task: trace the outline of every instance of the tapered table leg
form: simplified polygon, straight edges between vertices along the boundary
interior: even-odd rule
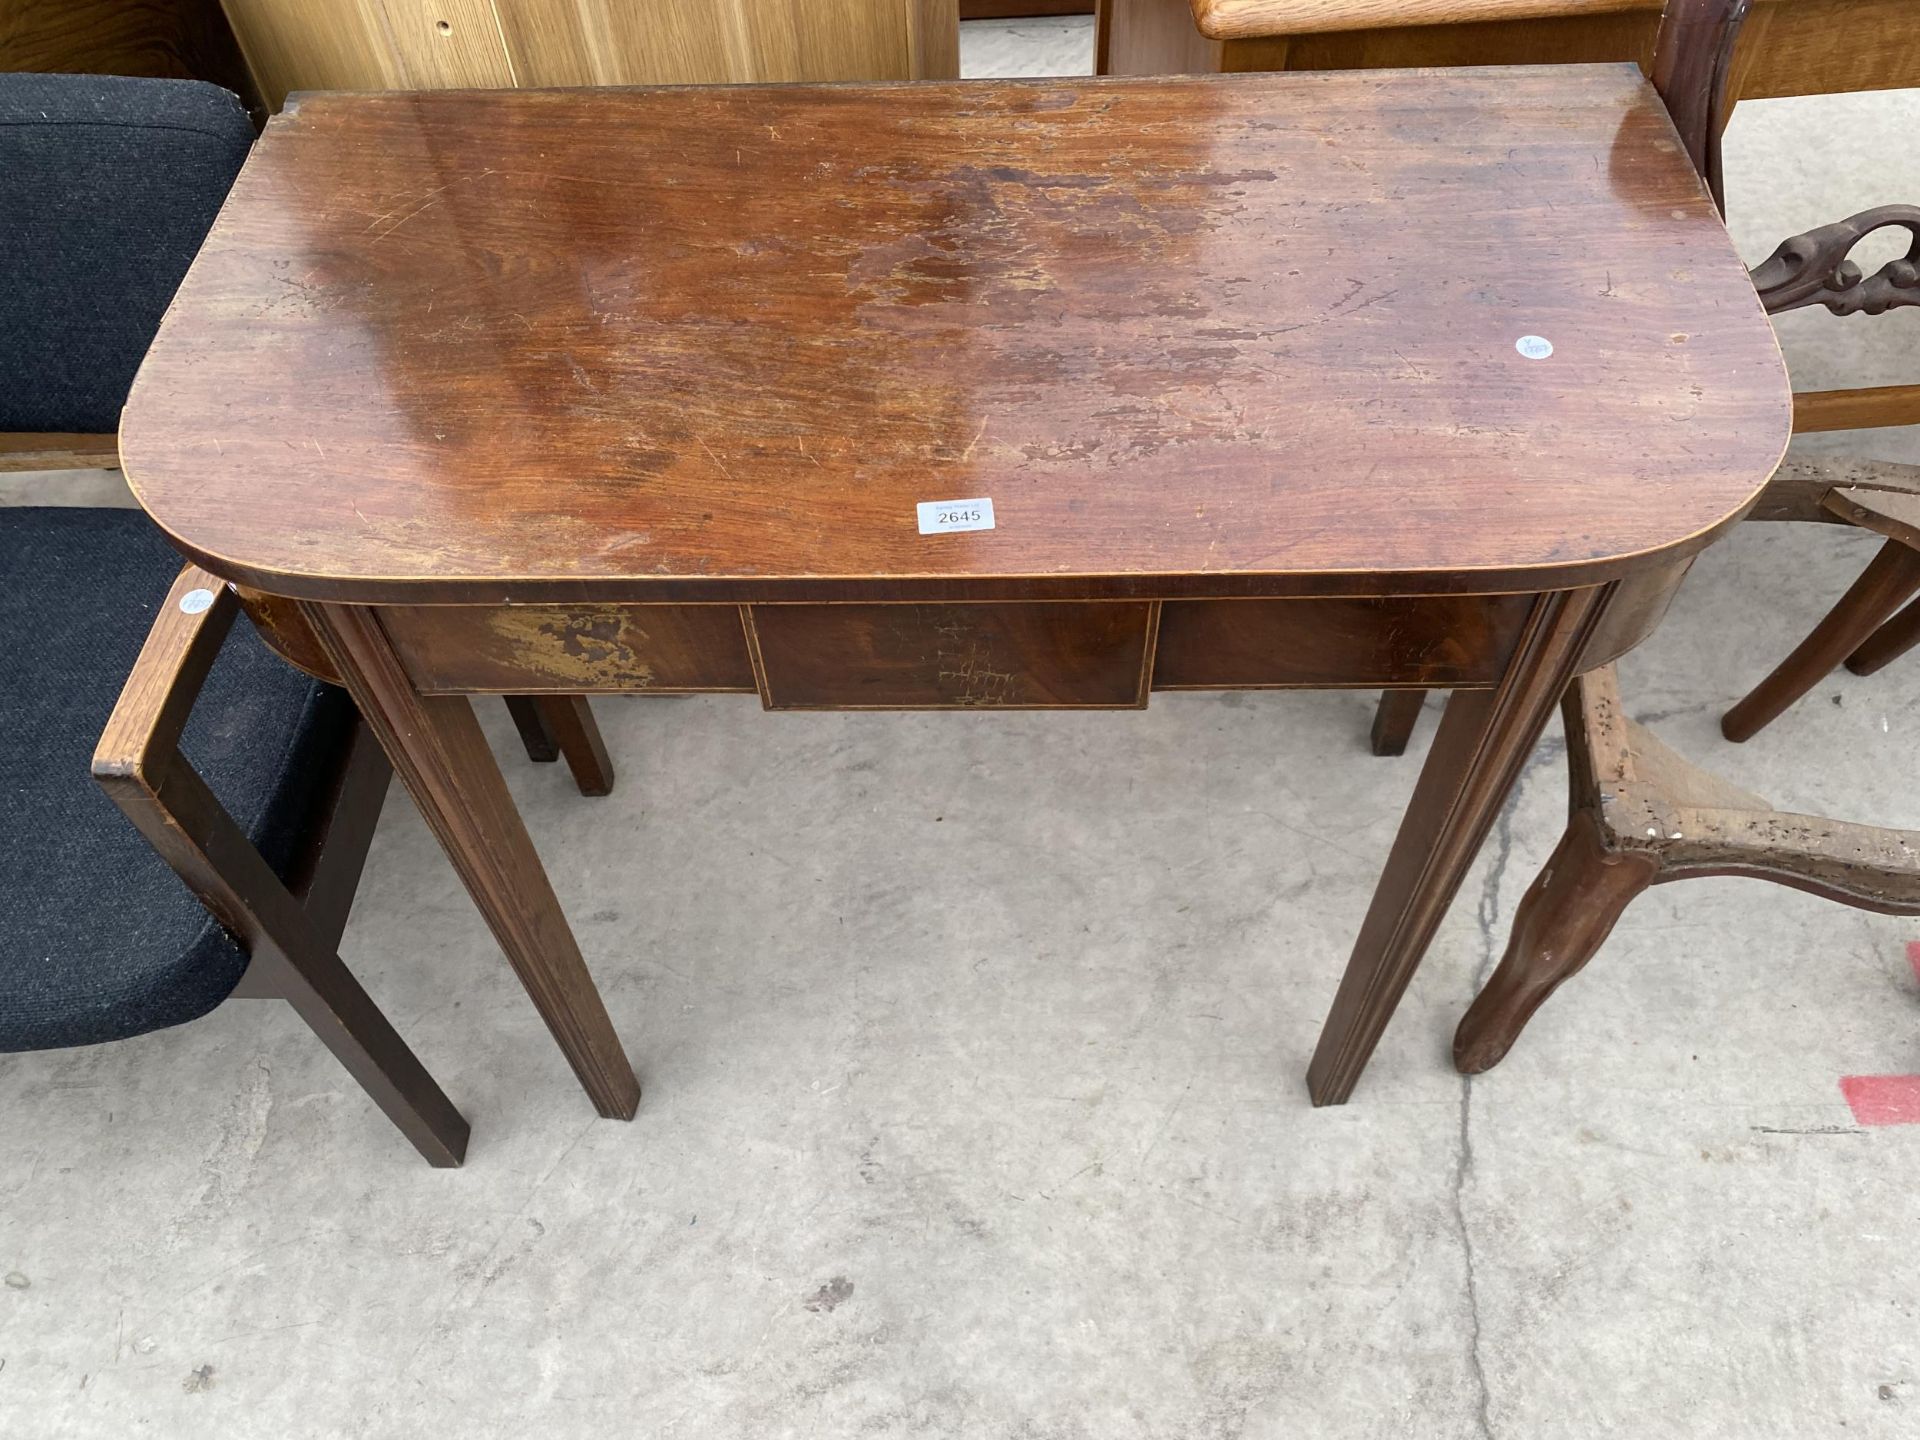
[[[414,688],[373,611],[364,607],[302,603],[303,610],[365,718],[445,851],[600,1114],[630,1119],[638,1106],[640,1089],[562,911],[467,698],[421,696]]]
[[[1428,945],[1560,697],[1573,677],[1613,587],[1539,595],[1501,680],[1492,691],[1455,691],[1448,703],[1307,1073],[1314,1105],[1343,1104],[1351,1094]]]

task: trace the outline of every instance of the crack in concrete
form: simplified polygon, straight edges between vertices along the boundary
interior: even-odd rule
[[[1475,1249],[1465,1210],[1465,1189],[1473,1175],[1475,1160],[1471,1124],[1472,1076],[1461,1076],[1458,1130],[1458,1157],[1451,1193],[1453,1214],[1462,1249],[1468,1322],[1467,1359],[1477,1392],[1476,1417],[1479,1433],[1486,1440],[1495,1440],[1491,1419],[1491,1393],[1483,1361],[1481,1313]],[[1500,952],[1494,927],[1500,912],[1500,886],[1512,853],[1514,813],[1528,785],[1538,769],[1564,752],[1564,742],[1545,741],[1538,746],[1519,774],[1495,825],[1495,852],[1484,876],[1476,917],[1483,951],[1475,977],[1474,994],[1485,985]]]
[[[1490,1416],[1490,1391],[1481,1354],[1482,1334],[1474,1247],[1465,1216],[1463,1192],[1473,1166],[1473,1153],[1470,1122],[1471,1077],[1463,1077],[1459,1110],[1459,1158],[1452,1190],[1453,1212],[1462,1247],[1469,1326],[1467,1356],[1477,1393],[1476,1416],[1480,1435],[1486,1440],[1493,1440]]]

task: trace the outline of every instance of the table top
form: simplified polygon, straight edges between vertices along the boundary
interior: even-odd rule
[[[1538,589],[1604,580],[1696,548],[1750,504],[1783,452],[1792,409],[1777,345],[1732,247],[1653,94],[1629,65],[1105,80],[306,96],[269,124],[164,322],[122,417],[122,465],[140,501],[188,552],[219,574],[278,594],[353,601],[1023,597]],[[995,528],[921,534],[919,503],[991,499]]]

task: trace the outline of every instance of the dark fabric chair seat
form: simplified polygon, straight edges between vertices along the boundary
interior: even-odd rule
[[[134,374],[254,139],[253,127],[235,95],[218,87],[196,82],[101,76],[0,74],[0,352],[0,431],[112,433]]]
[[[197,1018],[229,996],[247,966],[247,957],[91,778],[91,753],[181,560],[142,512],[83,508],[0,508],[0,696],[0,1030],[0,1051],[63,1047],[120,1039]],[[346,695],[288,667],[243,623],[234,627],[191,714],[182,750],[283,879],[325,798],[320,780],[338,764],[355,719]]]

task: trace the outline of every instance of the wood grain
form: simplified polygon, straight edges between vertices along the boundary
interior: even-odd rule
[[[1913,550],[1920,551],[1920,489],[1874,485],[1862,487],[1837,487],[1823,499],[1824,507],[1852,524],[1901,542]],[[1895,474],[1913,472],[1915,467],[1891,467]]]
[[[179,575],[161,606],[95,749],[91,769],[100,786],[250,958],[235,996],[285,998],[427,1160],[440,1168],[460,1165],[469,1136],[468,1124],[335,953],[389,774],[384,759],[355,734],[334,773],[310,777],[327,799],[285,886],[179,748],[181,732],[236,613],[236,602],[216,578],[190,566]],[[188,613],[181,600],[198,589],[213,592],[213,604]]]
[[[1390,680],[1397,684],[1468,688],[1494,684],[1531,607],[1527,595],[1291,600],[1170,601],[1163,605],[1153,683],[1155,690],[1367,686]]]
[[[1222,71],[1222,42],[1208,38],[1197,28],[1185,0],[1105,0],[1096,20],[1096,72],[1102,75],[1209,74]],[[1280,70],[1286,68],[1284,52],[1266,69]]]
[[[0,473],[82,469],[117,469],[119,464],[116,434],[28,432],[0,432]]]
[[[1539,1005],[1593,957],[1628,904],[1649,886],[1693,878],[1735,876],[1770,881],[1859,908],[1892,914],[1920,914],[1920,832],[1868,826],[1784,811],[1688,761],[1625,716],[1611,667],[1582,676],[1563,701],[1570,795],[1568,828],[1552,857],[1520,901],[1510,941],[1499,967],[1460,1023],[1454,1042],[1455,1065],[1467,1074],[1485,1071],[1503,1058]]]
[[[494,692],[515,694],[753,692],[757,689],[738,606],[528,605],[507,607],[386,607],[381,616],[416,686],[425,694]]]
[[[1451,697],[1398,832],[1308,1070],[1309,1093],[1315,1106],[1347,1101],[1429,943],[1554,708],[1570,682],[1611,597],[1608,587],[1538,597],[1499,685],[1491,690],[1462,690]]]
[[[1848,656],[1844,662],[1848,671],[1861,676],[1870,675],[1903,656],[1920,643],[1920,601],[1915,601],[1875,631]]]
[[[468,88],[951,78],[958,75],[958,28],[954,0],[846,0],[830,5],[811,0],[434,0],[223,0],[265,94],[277,109],[292,91]]]
[[[1728,89],[1735,99],[1752,99],[1920,86],[1920,25],[1916,25],[1912,0],[1756,0],[1735,54]]]
[[[908,38],[909,79],[954,79],[960,76],[958,12],[951,0],[905,0]],[[872,79],[877,76],[865,75],[851,78]]]
[[[560,754],[558,742],[549,729],[534,695],[507,695],[505,699],[506,706],[529,760],[536,763],[551,763],[557,760]]]
[[[1098,43],[1107,61],[1101,73],[1136,74],[1294,69],[1298,70],[1631,61],[1649,69],[1661,0],[1373,0],[1109,0]],[[1732,100],[1920,86],[1920,27],[1913,24],[1912,0],[1757,0],[1733,62],[1729,94]]]
[[[1795,433],[1814,433],[1920,424],[1920,384],[1846,390],[1797,392],[1793,396]]]
[[[1611,854],[1606,847],[1599,816],[1591,810],[1577,810],[1543,870],[1521,898],[1501,962],[1459,1022],[1451,1049],[1455,1068],[1463,1075],[1485,1073],[1504,1058],[1533,1014],[1566,981],[1579,972],[1602,945],[1629,904],[1654,882],[1660,866],[1648,856]]]
[[[751,606],[749,618],[767,709],[1028,708],[1144,708],[1152,662],[1155,607],[1150,603]]]
[[[1390,757],[1404,755],[1424,705],[1426,694],[1424,690],[1389,689],[1383,692],[1370,730],[1369,741],[1371,752],[1377,756]]]
[[[1522,590],[1618,574],[1700,546],[1748,506],[1785,446],[1789,406],[1778,350],[1730,244],[1652,93],[1629,70],[1585,69],[865,87],[316,96],[269,125],[136,379],[121,431],[129,482],[156,520],[215,571],[281,594],[377,601],[642,600],[930,599]],[[986,495],[996,502],[994,531],[920,536],[915,503]],[[1521,359],[1514,342],[1530,332],[1554,339],[1551,362]]]
[[[374,612],[358,606],[303,605],[309,624],[461,878],[599,1114],[629,1120],[639,1105],[640,1087],[467,698],[423,696],[414,691]]]
[[[538,710],[545,730],[554,737],[559,753],[565,757],[577,787],[583,796],[602,797],[611,793],[615,782],[614,767],[587,699],[583,696],[562,694],[533,697],[532,702]]]
[[[1845,595],[1793,652],[1722,716],[1721,730],[1725,738],[1736,743],[1747,741],[1809,691],[1854,652],[1920,588],[1920,550],[1900,539],[1888,539]]]
[[[1661,9],[1662,0],[1190,0],[1190,15],[1201,34],[1217,39],[1509,21]]]

